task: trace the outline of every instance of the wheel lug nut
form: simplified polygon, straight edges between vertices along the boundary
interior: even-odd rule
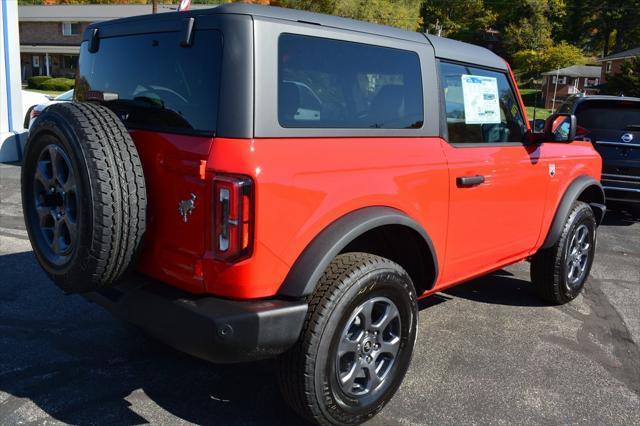
[[[371,356],[367,356],[366,359],[366,360],[369,364],[372,360]]]

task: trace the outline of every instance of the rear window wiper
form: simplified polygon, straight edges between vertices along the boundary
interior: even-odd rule
[[[640,131],[640,124],[630,124],[632,125],[628,125],[623,129],[626,130],[636,130]]]

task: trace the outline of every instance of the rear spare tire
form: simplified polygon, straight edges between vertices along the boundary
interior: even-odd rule
[[[123,124],[113,112],[99,104],[83,103],[60,103],[48,107],[39,117],[32,127],[26,147],[21,179],[23,210],[27,230],[37,260],[55,284],[70,293],[93,291],[118,281],[133,263],[141,245],[146,223],[146,192],[143,171],[135,145]]]

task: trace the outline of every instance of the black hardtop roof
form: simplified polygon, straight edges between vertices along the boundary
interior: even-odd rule
[[[430,43],[434,48],[436,57],[494,68],[507,69],[506,61],[486,48],[445,38],[357,20],[329,15],[292,9],[243,3],[228,3],[216,7],[199,9],[189,11],[138,16],[94,23],[90,25],[85,33],[85,41],[91,29],[114,25],[122,23],[145,22],[153,20],[181,19],[187,17],[218,14],[239,14],[262,18],[307,23],[333,28],[375,35],[426,44]]]

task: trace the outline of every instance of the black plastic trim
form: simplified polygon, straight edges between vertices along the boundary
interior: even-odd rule
[[[399,210],[383,206],[375,206],[361,209],[349,213],[330,224],[309,244],[298,258],[278,291],[278,295],[295,298],[306,297],[313,292],[317,283],[329,264],[348,244],[367,231],[386,225],[400,225],[405,226],[419,233],[426,243],[431,254],[435,272],[431,286],[438,276],[438,264],[436,254],[432,240],[422,226]]]
[[[151,335],[177,349],[197,357],[216,363],[235,363],[270,358],[286,351],[296,342],[302,329],[308,306],[302,301],[271,299],[261,299],[244,301],[223,299],[209,295],[194,295],[139,274],[134,274],[124,284],[97,292],[83,294],[87,299],[104,307],[117,317],[137,325]]]
[[[605,198],[604,191],[601,184],[592,177],[585,175],[581,175],[576,178],[569,186],[565,192],[558,206],[552,223],[542,247],[544,249],[551,247],[556,243],[560,236],[564,225],[574,203],[587,188],[594,186],[599,188],[601,196],[600,202],[593,202],[589,204],[601,213],[596,215],[599,225],[606,211],[604,204]]]
[[[89,30],[90,34],[88,50],[91,53],[95,53],[98,51],[99,47],[99,29],[97,28],[93,28]]]

